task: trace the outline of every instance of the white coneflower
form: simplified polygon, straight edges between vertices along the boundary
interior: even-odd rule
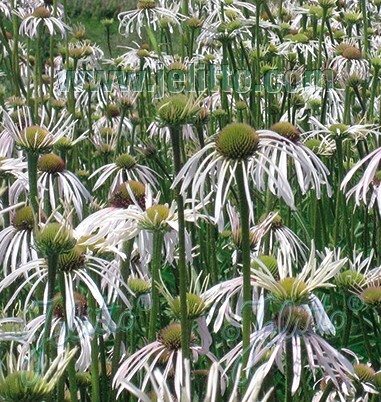
[[[334,287],[334,285],[328,281],[335,276],[345,264],[347,260],[346,258],[335,260],[335,253],[332,251],[328,251],[323,260],[318,267],[314,244],[312,243],[310,256],[303,269],[294,277],[292,271],[290,256],[286,254],[278,258],[279,278],[274,277],[274,274],[266,266],[262,266],[262,270],[252,270],[252,276],[256,279],[258,286],[262,287],[270,292],[274,298],[282,302],[289,300],[298,303],[307,301],[312,291],[317,288]]]
[[[39,153],[49,152],[56,143],[62,138],[67,136],[72,137],[75,124],[77,123],[71,118],[73,117],[64,114],[55,122],[53,118],[47,126],[43,123],[46,117],[45,112],[41,114],[40,119],[41,123],[38,125],[34,123],[29,108],[23,107],[18,109],[15,120],[10,115],[7,111],[2,108],[4,123],[4,127],[6,131],[12,138],[18,147],[28,152]]]
[[[144,262],[148,263],[152,257],[153,237],[154,231],[161,231],[164,235],[164,244],[166,260],[170,265],[175,261],[176,255],[175,253],[178,242],[178,224],[177,205],[173,201],[171,205],[165,204],[159,204],[159,195],[154,201],[151,197],[147,197],[144,205],[132,204],[125,208],[120,208],[107,216],[105,215],[103,225],[114,228],[108,233],[104,245],[110,244],[114,245],[121,244],[127,240],[139,236],[139,243],[140,254],[146,257]],[[193,222],[202,217],[202,215],[190,209],[184,209],[185,221]],[[186,257],[189,262],[193,260],[192,253],[191,238],[187,230],[185,235],[186,249]]]
[[[8,275],[8,270],[15,271],[19,264],[26,264],[29,260],[37,258],[37,253],[34,247],[34,237],[33,232],[35,224],[32,208],[29,206],[25,206],[11,212],[11,225],[0,231],[0,259],[3,269],[4,276]]]
[[[318,41],[309,39],[307,36],[302,33],[298,33],[293,35],[286,35],[283,42],[277,45],[279,54],[284,56],[287,58],[291,55],[299,54],[303,56],[306,61],[310,55],[312,60],[316,60],[319,47]]]
[[[369,62],[362,57],[362,53],[360,49],[355,46],[349,45],[351,44],[342,43],[336,46],[335,51],[336,56],[332,60],[328,67],[335,71],[339,80],[351,75],[356,74],[363,80],[367,79],[369,72]]]
[[[76,348],[70,350],[66,350],[58,355],[50,365],[48,370],[43,376],[32,369],[37,362],[32,361],[33,352],[26,358],[19,358],[17,362],[17,366],[6,375],[0,379],[0,399],[8,402],[35,401],[45,400],[50,397],[58,381],[63,374],[69,362],[77,352]],[[6,365],[12,368],[12,365]]]
[[[102,49],[97,45],[88,40],[80,41],[73,42],[69,42],[68,47],[68,52],[69,60],[76,63],[77,68],[88,69],[90,70],[93,69],[101,68],[100,60],[104,59],[104,53]]]
[[[160,20],[167,17],[172,23],[172,25],[180,26],[180,23],[184,17],[179,13],[180,5],[181,4],[173,3],[171,8],[162,0],[157,1],[155,0],[138,0],[137,2],[136,9],[120,13],[118,16],[120,22],[119,29],[120,32],[124,31],[124,34],[127,35],[135,31],[141,39],[142,35],[141,28],[146,25],[156,31],[160,26]],[[169,25],[172,34],[173,32],[170,24]]]
[[[127,51],[121,55],[109,62],[116,65],[117,67],[125,69],[131,69],[133,70],[142,68],[143,71],[148,68],[152,71],[157,71],[158,67],[161,65],[161,61],[156,53],[149,49],[149,45],[145,44],[139,46],[136,42],[133,43],[137,46],[134,48],[126,46],[121,46],[122,49],[126,49]],[[143,67],[141,64],[143,61]]]
[[[51,210],[55,210],[60,203],[64,203],[69,205],[73,205],[79,219],[82,219],[84,206],[91,201],[91,196],[89,192],[74,174],[66,169],[65,168],[65,162],[58,155],[52,154],[44,154],[38,161],[38,169],[41,173],[38,181],[40,192],[41,205],[44,209],[46,206],[46,196],[49,201]]]
[[[208,144],[189,159],[176,178],[173,186],[181,182],[181,190],[184,195],[190,187],[194,204],[197,193],[201,203],[205,208],[208,197],[205,190],[208,176],[212,184],[212,191],[216,192],[215,201],[214,220],[218,222],[229,193],[229,189],[236,180],[236,174],[238,167],[242,165],[244,185],[247,199],[252,220],[254,215],[250,189],[253,184],[259,191],[263,191],[269,186],[270,191],[276,195],[283,198],[289,206],[294,207],[294,198],[292,190],[284,172],[279,169],[277,164],[272,158],[272,153],[277,152],[281,158],[283,153],[295,156],[295,162],[299,163],[308,170],[311,162],[306,165],[305,156],[299,157],[297,147],[290,141],[269,130],[256,130],[247,124],[235,123],[227,126],[217,135],[215,141]]]
[[[340,122],[340,120],[332,119],[330,120],[329,124],[323,124],[314,117],[310,117],[310,123],[313,127],[313,129],[304,133],[306,139],[317,136],[323,140],[326,144],[329,147],[334,151],[336,148],[332,141],[337,139],[348,140],[353,140],[356,145],[359,141],[365,139],[369,136],[373,136],[378,137],[380,134],[379,127],[375,124],[368,123],[362,124],[355,124],[347,125]]]
[[[326,250],[326,254],[321,262],[319,266],[318,265],[314,244],[312,242],[311,253],[309,259],[305,264],[301,272],[294,276],[291,258],[289,253],[278,252],[277,271],[271,270],[259,259],[256,261],[261,269],[252,269],[252,275],[255,280],[257,286],[269,291],[275,303],[280,305],[291,303],[294,305],[301,305],[315,316],[318,329],[321,333],[335,333],[335,329],[324,310],[322,303],[313,293],[314,289],[321,288],[336,287],[329,280],[335,276],[346,263],[347,259],[336,259],[333,251]]]
[[[326,341],[314,332],[314,321],[308,310],[299,306],[285,306],[279,313],[274,316],[272,321],[262,328],[252,333],[250,337],[250,353],[247,368],[247,377],[249,377],[253,367],[260,369],[262,374],[261,378],[262,382],[275,363],[279,370],[284,371],[285,359],[291,359],[292,369],[292,382],[291,391],[294,395],[299,388],[303,369],[308,368],[316,379],[316,372],[322,370],[338,389],[343,383],[348,391],[351,386],[351,377],[354,373],[353,367],[349,360],[341,354]],[[220,362],[226,362],[226,370],[228,370],[242,354],[242,341],[222,358]],[[286,343],[291,343],[292,349],[292,356],[285,356]],[[306,350],[307,366],[302,366],[302,350]],[[258,382],[258,377],[254,376],[249,382],[248,388],[252,385],[252,381]],[[265,363],[258,368],[257,367],[265,358]],[[261,386],[257,382],[255,386]]]
[[[358,162],[346,175],[341,185],[341,189],[346,192],[347,199],[353,196],[358,207],[362,203],[368,206],[370,210],[376,202],[380,213],[381,211],[381,171],[379,167],[381,159],[381,148],[378,148]],[[346,190],[347,186],[354,176],[364,165],[365,167],[362,177],[357,184],[347,191]]]
[[[138,164],[136,159],[132,155],[125,153],[116,157],[113,163],[102,166],[93,172],[89,177],[89,179],[99,174],[100,175],[93,187],[93,191],[99,188],[112,176],[114,176],[109,192],[109,196],[115,190],[117,186],[128,180],[140,181],[145,184],[150,184],[154,189],[157,184],[157,174],[151,168]]]
[[[79,354],[76,359],[76,370],[80,371],[84,371],[88,369],[91,363],[91,341],[95,333],[95,329],[88,319],[88,306],[86,298],[77,292],[74,292],[74,306],[70,306],[75,310],[70,314],[73,316],[72,327],[68,330],[74,331],[79,342]],[[67,315],[66,308],[63,304],[62,293],[57,293],[52,301],[53,317],[49,338],[56,339],[57,349],[58,354],[63,353],[67,346],[66,341],[68,337],[65,316]],[[27,355],[30,344],[34,342],[37,347],[43,347],[41,343],[43,339],[43,334],[45,326],[46,316],[46,312],[30,320],[26,325],[25,329],[27,333],[26,340],[26,345],[21,350],[21,355]],[[106,333],[110,330],[105,326]]]
[[[115,324],[112,319],[109,312],[101,290],[94,280],[94,276],[98,277],[109,285],[113,287],[125,305],[130,308],[130,304],[122,289],[129,291],[128,287],[122,279],[119,271],[109,269],[113,263],[92,255],[89,250],[77,245],[69,228],[57,223],[47,223],[36,235],[36,246],[45,256],[49,251],[59,255],[57,266],[58,273],[63,275],[66,289],[66,317],[69,328],[73,328],[75,317],[75,286],[85,286],[95,299],[107,322],[108,327],[111,331],[115,330]],[[0,283],[0,292],[9,286],[19,277],[27,277],[14,292],[7,303],[6,309],[15,301],[20,293],[33,282],[33,286],[28,291],[24,304],[24,311],[28,312],[28,306],[37,286],[46,280],[48,273],[48,267],[46,259],[34,259],[22,265],[6,276]],[[48,303],[46,290],[44,296],[44,307],[46,312]]]
[[[321,189],[322,185],[326,185],[328,196],[331,196],[331,189],[328,180],[329,171],[313,151],[304,145],[300,140],[300,134],[298,128],[287,122],[281,121],[271,126],[270,130],[278,134],[282,137],[292,142],[296,148],[289,153],[290,158],[287,158],[287,151],[283,152],[275,150],[270,151],[267,156],[277,160],[279,169],[287,175],[288,169],[289,171],[290,162],[294,164],[294,169],[301,192],[304,194],[311,188],[315,190],[317,199],[321,199]]]
[[[32,13],[28,15],[23,15],[24,13],[19,9],[14,13],[24,19],[23,20],[20,26],[19,31],[21,35],[25,35],[31,38],[35,38],[38,34],[40,28],[45,27],[48,31],[50,35],[54,35],[60,33],[63,38],[65,37],[67,32],[70,31],[70,27],[64,23],[61,19],[54,17],[49,9],[41,6],[34,9]]]
[[[88,138],[94,146],[98,154],[106,158],[114,153],[116,149],[118,141],[118,134],[117,130],[113,127],[109,127],[105,125],[106,118],[102,116],[102,122],[98,122],[94,123],[94,130],[93,134]]]
[[[116,187],[109,200],[109,206],[91,214],[78,225],[75,230],[77,239],[81,239],[81,244],[87,245],[91,244],[100,247],[106,243],[116,245],[116,244],[110,241],[111,237],[115,241],[121,241],[120,237],[115,235],[114,231],[118,226],[126,224],[129,217],[124,214],[120,215],[121,210],[126,209],[135,204],[139,206],[144,211],[147,201],[151,196],[149,187],[140,182],[134,181],[127,181]]]
[[[294,261],[300,263],[305,263],[307,259],[308,248],[304,242],[290,229],[284,225],[282,217],[277,213],[270,213],[267,217],[264,216],[260,218],[261,225],[265,221],[270,221],[269,240],[269,246],[270,250],[274,253],[278,246],[285,254],[290,253]]]
[[[113,380],[113,387],[118,388],[118,396],[125,388],[124,384],[133,380],[138,373],[145,372],[139,389],[144,392],[152,372],[158,364],[166,365],[163,374],[163,381],[167,381],[171,372],[174,374],[173,380],[176,397],[180,400],[182,395],[181,384],[183,384],[183,379],[184,373],[181,367],[183,363],[183,353],[181,347],[181,324],[177,323],[173,323],[160,330],[157,336],[157,340],[145,346],[130,356],[126,358],[117,371]],[[202,350],[200,346],[195,345],[195,336],[191,333],[191,342],[190,349],[193,361],[197,361],[202,354]],[[211,352],[204,354],[211,362],[216,362],[216,358]]]

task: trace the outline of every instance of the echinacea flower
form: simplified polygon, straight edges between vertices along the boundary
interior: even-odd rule
[[[139,242],[140,254],[145,256],[144,262],[149,262],[152,256],[153,238],[153,232],[159,232],[163,233],[164,239],[163,245],[165,249],[165,254],[167,262],[172,264],[175,259],[175,251],[178,241],[178,222],[177,205],[173,201],[171,205],[165,204],[159,204],[159,196],[154,199],[147,197],[144,205],[137,204],[128,206],[128,208],[120,208],[108,216],[104,217],[103,225],[108,226],[113,228],[112,232],[108,233],[104,244],[110,244],[115,245],[120,244],[139,235]],[[193,222],[202,217],[202,215],[190,209],[185,209],[184,212],[186,222]],[[190,234],[185,232],[186,252],[187,261],[192,262],[192,251]]]
[[[88,318],[88,304],[86,298],[77,292],[74,292],[74,303],[71,315],[73,317],[72,328],[67,329],[65,317],[67,314],[67,308],[63,304],[63,299],[61,293],[57,293],[54,298],[50,307],[53,309],[53,318],[49,338],[56,340],[58,354],[64,353],[66,346],[66,342],[68,335],[68,330],[70,330],[71,343],[76,342],[79,354],[76,358],[76,369],[79,371],[85,371],[91,365],[91,341],[95,334],[95,330]],[[21,350],[21,355],[28,355],[29,344],[34,344],[39,348],[43,348],[43,337],[46,318],[46,310],[41,314],[31,319],[26,325],[25,329],[26,333],[26,345]],[[106,332],[110,332],[106,324],[105,327]],[[107,320],[104,316],[100,319]]]
[[[108,310],[102,291],[94,280],[95,275],[106,283],[113,287],[125,305],[130,308],[130,304],[124,293],[130,291],[122,279],[120,272],[110,269],[112,263],[94,255],[89,250],[77,245],[69,229],[58,223],[48,223],[36,234],[36,247],[44,255],[51,253],[59,256],[57,262],[57,273],[62,276],[65,284],[66,296],[65,313],[69,328],[73,328],[75,317],[75,286],[85,286],[93,296],[107,321],[108,328],[113,332],[115,325]],[[23,281],[9,299],[5,308],[6,309],[14,302],[22,291],[27,288],[28,290],[24,303],[25,313],[37,287],[46,280],[48,273],[48,265],[46,259],[40,258],[19,266],[16,270],[6,276],[0,283],[0,292],[11,285],[17,278],[23,277]],[[47,291],[44,295],[44,310],[48,309]]]
[[[323,306],[319,299],[312,292],[318,288],[327,288],[336,286],[328,281],[337,274],[347,261],[346,259],[335,259],[335,252],[327,250],[327,254],[318,266],[314,243],[312,243],[310,257],[303,267],[302,271],[294,275],[292,267],[290,255],[287,253],[278,252],[278,272],[273,272],[257,258],[257,262],[260,268],[252,269],[252,275],[258,286],[269,291],[272,299],[276,305],[283,305],[289,303],[296,305],[301,305],[308,310],[311,309],[316,319],[316,324],[320,332],[325,333],[335,333],[335,329],[324,310]]]
[[[144,210],[146,206],[146,201],[151,197],[149,187],[140,182],[130,180],[123,183],[116,187],[109,200],[109,206],[93,213],[83,220],[75,229],[77,239],[80,239],[81,244],[86,246],[92,244],[99,248],[106,243],[110,244],[114,243],[106,240],[111,238],[121,241],[120,237],[116,237],[114,231],[116,227],[123,224],[128,220],[128,216],[120,215],[121,210],[127,209],[132,205],[137,204],[140,208]],[[118,219],[113,219],[114,215]]]
[[[337,79],[342,80],[349,75],[357,74],[361,79],[366,80],[369,70],[369,62],[363,58],[361,50],[355,46],[350,45],[352,44],[340,43],[335,49],[336,56],[332,60],[329,66],[337,75]]]
[[[25,16],[20,26],[19,30],[21,35],[25,35],[31,38],[35,38],[42,27],[46,27],[48,31],[51,36],[60,33],[63,39],[66,35],[67,31],[70,31],[70,27],[64,23],[61,19],[54,17],[49,9],[41,6],[36,8],[31,14]],[[19,10],[18,14],[22,17]]]
[[[246,375],[248,379],[252,370],[265,360],[261,366],[262,382],[275,363],[279,370],[284,371],[285,359],[290,359],[292,370],[292,380],[291,391],[293,395],[299,388],[303,370],[309,369],[315,379],[318,371],[323,372],[338,389],[341,385],[345,389],[347,394],[352,382],[351,377],[354,373],[353,367],[349,360],[322,338],[314,332],[315,323],[308,310],[300,306],[284,306],[273,318],[270,322],[261,329],[252,333],[250,337],[250,351]],[[242,341],[221,359],[221,363],[225,362],[227,371],[238,360],[242,352]],[[291,355],[286,355],[286,344],[291,345]],[[307,359],[307,366],[303,366],[302,349]],[[252,382],[259,380],[254,376],[249,382],[248,387],[252,386]]]
[[[277,213],[270,213],[267,217],[264,216],[259,219],[260,224],[264,221],[270,221],[270,225],[268,233],[269,237],[269,248],[274,254],[277,247],[278,247],[282,250],[284,254],[290,254],[294,261],[302,263],[306,262],[307,258],[308,248],[305,244],[292,230],[285,226],[282,217]]]
[[[281,121],[270,126],[270,130],[287,139],[293,143],[295,147],[294,152],[290,154],[290,158],[287,158],[287,152],[278,152],[274,149],[271,153],[272,160],[277,160],[279,169],[287,175],[289,169],[290,163],[294,163],[294,169],[291,171],[295,172],[299,186],[303,195],[311,188],[315,190],[317,199],[321,199],[321,188],[322,184],[326,185],[328,196],[331,196],[331,189],[328,180],[329,171],[321,161],[304,143],[300,141],[300,134],[298,128],[294,126],[290,123],[285,121]]]
[[[118,388],[118,396],[125,388],[124,384],[130,381],[143,371],[144,374],[139,388],[144,391],[149,381],[151,374],[159,364],[164,365],[163,377],[163,381],[167,381],[170,373],[174,373],[173,383],[177,399],[181,398],[181,386],[183,382],[184,373],[181,367],[183,363],[181,344],[181,325],[178,323],[173,323],[160,330],[157,336],[157,340],[145,346],[124,360],[117,371],[113,380],[113,387]],[[190,349],[193,361],[197,361],[202,354],[201,347],[195,344],[195,337],[192,333]],[[204,354],[211,362],[215,362],[216,358],[212,353],[208,352]]]
[[[273,193],[283,198],[289,206],[294,207],[294,199],[292,191],[284,173],[271,158],[271,151],[295,155],[298,161],[297,151],[292,143],[274,132],[267,130],[257,131],[248,125],[240,123],[235,123],[227,126],[218,134],[214,142],[208,144],[189,159],[179,173],[174,182],[173,187],[181,182],[181,192],[185,195],[189,187],[193,196],[193,202],[198,193],[202,206],[206,207],[205,200],[209,199],[206,189],[207,177],[212,183],[212,191],[216,192],[213,218],[217,223],[220,219],[222,208],[226,203],[231,186],[237,179],[237,167],[242,166],[244,186],[248,205],[250,209],[250,215],[252,220],[254,215],[250,189],[253,184],[260,191],[264,190],[267,185],[266,177],[268,177],[269,187]]]
[[[41,121],[40,125],[36,125],[33,120],[30,110],[25,107],[18,109],[15,122],[8,112],[2,108],[4,123],[4,127],[6,131],[12,138],[18,147],[28,152],[35,153],[42,153],[49,152],[56,143],[62,138],[66,136],[71,137],[76,122],[72,120],[72,117],[64,114],[56,121],[52,118],[46,127],[43,123],[46,117],[43,113],[40,117]]]
[[[120,185],[127,180],[132,180],[141,182],[145,184],[150,184],[154,189],[157,184],[157,175],[151,168],[138,164],[135,158],[131,154],[125,153],[118,156],[113,163],[107,164],[102,166],[93,172],[89,177],[89,179],[99,174],[100,175],[93,187],[93,191],[94,191],[103,185],[111,176],[115,175],[109,190],[109,196],[115,190],[118,185]]]
[[[173,2],[171,8],[162,0],[158,1],[154,0],[138,0],[137,2],[136,9],[129,11],[119,13],[118,18],[120,22],[119,28],[119,32],[124,31],[125,35],[132,33],[135,29],[139,37],[142,38],[141,27],[147,25],[151,29],[156,31],[160,25],[160,19],[166,18],[170,20],[173,25],[179,25],[183,17],[179,12],[180,5]],[[170,28],[172,33],[173,33],[172,28]]]
[[[12,371],[0,379],[0,399],[9,402],[18,402],[23,401],[27,402],[44,400],[51,395],[58,381],[63,374],[69,362],[77,352],[76,348],[70,350],[66,350],[58,355],[51,364],[47,372],[43,375],[33,371],[33,367],[32,356],[28,356],[27,359],[18,359],[18,366],[17,370]]]
[[[29,260],[37,258],[37,253],[34,247],[34,236],[33,232],[35,224],[32,208],[29,206],[24,206],[11,212],[11,218],[10,216],[11,225],[5,228],[0,231],[0,261],[3,268],[4,277],[8,274],[8,269],[15,271],[19,264],[26,264]]]
[[[41,206],[43,209],[48,206],[45,204],[50,203],[49,208],[55,210],[60,203],[64,203],[68,205],[73,205],[79,219],[82,219],[84,204],[91,202],[91,196],[89,192],[74,174],[65,168],[65,162],[57,155],[52,153],[41,156],[37,165],[39,171],[41,172],[38,181],[40,192]]]

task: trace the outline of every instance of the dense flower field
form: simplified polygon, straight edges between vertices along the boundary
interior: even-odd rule
[[[99,20],[105,32],[102,47],[93,42],[82,25],[73,23],[66,0],[0,0],[0,362],[0,402],[47,402],[60,401],[265,402],[381,401],[381,0],[252,0],[138,0],[131,10],[119,10],[113,18]],[[125,46],[113,49],[111,35],[116,24]]]

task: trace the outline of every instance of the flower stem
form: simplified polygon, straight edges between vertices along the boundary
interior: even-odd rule
[[[95,333],[93,338],[91,341],[91,385],[92,389],[91,394],[91,402],[100,402],[100,385],[99,354],[98,341],[97,337],[97,333]],[[92,295],[90,295],[89,300],[89,311],[90,319],[95,328],[97,325],[96,306],[96,302]]]
[[[71,359],[67,367],[69,383],[69,387],[70,397],[71,402],[78,402],[77,390],[75,370],[75,364],[73,359]],[[62,271],[59,275],[59,283],[63,306],[67,306],[67,299],[64,274]],[[69,347],[70,347],[71,330],[69,326],[68,318],[65,312],[65,319],[66,331]]]
[[[181,343],[184,360],[189,358],[189,344],[190,332],[188,331],[187,308],[187,301],[186,297],[187,287],[187,271],[185,253],[185,228],[184,205],[183,197],[180,190],[180,183],[175,188],[176,197],[178,209],[178,218],[179,230],[178,234],[179,238],[178,249],[179,256],[178,260],[179,282],[180,308],[181,320]],[[180,142],[181,128],[180,126],[170,127],[170,132],[173,151],[174,165],[174,173],[177,175],[180,171],[182,166],[181,157],[181,149]]]
[[[242,253],[243,290],[243,304],[242,311],[243,339],[242,337],[243,345],[243,352],[242,369],[244,370],[247,364],[249,351],[250,341],[251,320],[252,316],[251,311],[251,295],[252,291],[251,287],[250,256],[250,233],[249,210],[244,181],[244,162],[240,162],[237,167],[237,174],[236,178],[238,190],[240,209],[240,220],[242,235],[242,245],[241,249]]]
[[[150,313],[150,317],[148,337],[148,342],[154,342],[156,335],[156,327],[158,319],[159,307],[159,290],[157,285],[160,279],[159,276],[159,272],[161,265],[161,255],[163,235],[157,231],[153,233],[153,251],[151,267],[152,271],[152,307]]]
[[[348,303],[349,300],[346,300],[344,296],[344,308],[346,320],[342,344],[343,347],[347,347],[348,345],[350,333],[352,322],[353,312],[351,308],[349,308]]]
[[[358,315],[359,317],[360,324],[363,335],[364,343],[366,351],[371,362],[373,367],[377,368],[379,364],[378,363],[375,359],[374,356],[375,355],[374,350],[370,344],[368,332],[366,327],[366,323],[363,315],[360,310]]]
[[[324,35],[324,28],[328,11],[326,7],[324,7],[322,11],[322,22],[321,29],[319,37],[319,44],[318,57],[317,68],[320,69],[322,64],[322,46]]]
[[[286,341],[286,347],[285,366],[286,364],[285,373],[285,402],[292,402],[292,395],[291,391],[292,385],[293,365],[292,348],[292,337],[289,336]]]
[[[45,366],[47,369],[49,368],[51,351],[50,348],[50,336],[53,314],[53,299],[55,290],[56,274],[57,269],[58,255],[54,254],[47,257],[48,265],[48,291],[47,300],[46,315],[44,333],[44,339],[45,353],[46,357]]]
[[[31,207],[32,207],[34,214],[38,214],[38,204],[37,175],[37,170],[38,154],[30,152],[28,152],[27,157],[28,169],[29,191]]]

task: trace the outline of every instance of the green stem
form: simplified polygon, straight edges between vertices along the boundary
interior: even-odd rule
[[[322,64],[322,47],[324,35],[324,28],[327,15],[328,9],[324,7],[323,9],[322,18],[322,22],[321,29],[319,37],[319,46],[318,55],[317,68],[320,69]]]
[[[344,295],[344,308],[346,321],[345,326],[342,344],[345,349],[348,345],[351,327],[352,324],[353,312],[351,308],[349,308],[348,303],[349,299],[347,301]]]
[[[242,244],[241,248],[242,254],[243,289],[242,326],[243,336],[242,340],[243,344],[242,347],[243,351],[242,364],[242,369],[244,370],[247,364],[249,353],[252,311],[251,304],[251,298],[252,290],[251,286],[250,253],[250,232],[249,209],[244,181],[244,172],[243,170],[245,166],[244,162],[240,162],[237,167],[237,173],[236,178],[238,189],[240,212],[240,220],[242,235]]]
[[[97,333],[95,333],[93,338],[91,342],[91,402],[100,402],[100,381],[99,358],[99,349],[98,344]],[[96,302],[91,294],[89,300],[89,311],[90,319],[95,328],[97,325],[96,307]]]
[[[360,310],[358,315],[363,336],[364,343],[366,351],[371,362],[373,367],[377,368],[379,364],[378,363],[375,359],[374,353],[374,349],[373,349],[369,340],[369,337],[368,332],[366,326],[365,320],[363,315]]]
[[[70,398],[71,402],[76,402],[78,401],[76,380],[75,367],[74,359],[71,359],[67,367],[69,382],[69,386]],[[60,271],[59,278],[59,284],[62,300],[63,306],[66,306],[66,297],[67,299],[66,291],[64,273]],[[65,315],[66,334],[68,342],[70,348],[70,342],[72,332],[69,327],[69,325],[66,314]]]
[[[291,390],[292,386],[293,368],[292,346],[292,337],[291,339],[290,335],[286,341],[286,347],[285,366],[286,364],[285,373],[285,402],[292,402],[292,395]]]
[[[38,154],[30,152],[27,155],[28,170],[29,190],[29,195],[31,206],[33,210],[34,214],[38,214],[39,209],[38,202],[37,178],[37,170]]]
[[[53,305],[52,305],[55,292],[56,274],[57,271],[58,255],[52,255],[47,257],[48,265],[48,287],[47,304],[45,321],[44,336],[45,355],[46,355],[45,367],[48,369],[50,364],[50,359],[51,355],[50,344],[51,341],[50,336],[53,314]]]
[[[369,48],[368,35],[368,20],[366,4],[366,0],[361,0],[360,5],[361,10],[362,12],[363,22],[364,42],[364,57],[366,60],[368,52]]]
[[[156,327],[158,319],[159,307],[159,293],[158,284],[160,280],[160,276],[159,274],[161,266],[161,253],[163,240],[163,236],[161,232],[157,231],[153,233],[153,252],[151,265],[152,275],[152,285],[151,289],[152,293],[152,307],[150,313],[150,317],[148,337],[148,342],[153,342],[156,337]]]
[[[121,346],[123,338],[124,332],[121,324],[121,328],[117,327],[115,336],[113,354],[112,362],[111,367],[111,377],[114,377],[119,365],[121,352]],[[130,264],[131,256],[133,249],[134,241],[134,237],[124,243],[123,247],[123,251],[126,255],[126,259],[121,262],[120,271],[121,269],[121,275],[124,282],[127,283],[130,270]],[[123,308],[121,305],[117,305],[116,322],[119,326],[121,320]],[[116,399],[116,391],[114,388],[110,393],[110,397],[109,401],[111,402]],[[136,312],[136,309],[131,310]]]
[[[187,290],[187,272],[185,252],[185,228],[184,205],[183,197],[180,190],[181,186],[179,183],[175,189],[178,211],[178,218],[179,230],[178,234],[179,238],[178,249],[179,256],[178,260],[179,282],[180,307],[181,317],[181,326],[182,330],[181,339],[182,350],[184,359],[189,359],[190,353],[189,354],[190,332],[188,331],[187,308],[187,300],[186,296]],[[180,171],[182,166],[181,157],[181,148],[180,144],[181,126],[170,127],[170,132],[173,151],[174,165],[174,173],[177,175]]]

